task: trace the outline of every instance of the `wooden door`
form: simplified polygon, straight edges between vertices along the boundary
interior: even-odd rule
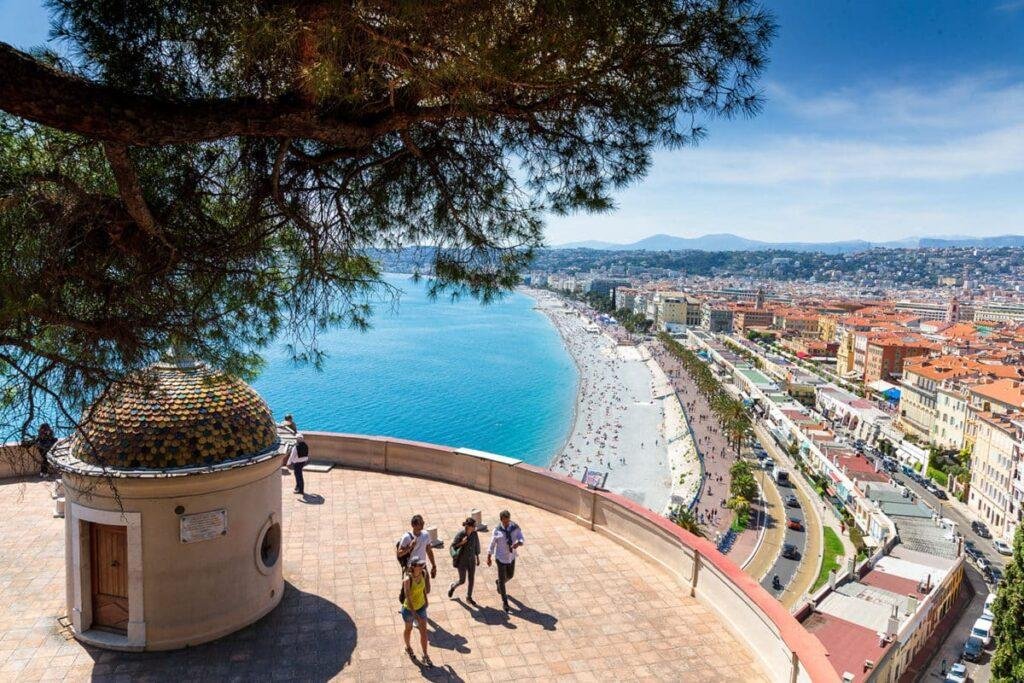
[[[127,540],[126,527],[91,523],[90,528],[93,627],[126,632],[129,615],[127,568]]]

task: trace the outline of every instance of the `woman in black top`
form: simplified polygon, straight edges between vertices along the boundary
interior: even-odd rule
[[[467,518],[463,524],[463,530],[457,533],[452,542],[452,550],[458,550],[457,554],[453,556],[453,563],[459,574],[459,581],[451,584],[448,593],[448,598],[452,597],[456,588],[468,581],[467,592],[467,602],[475,607],[477,604],[472,596],[476,568],[479,564],[480,546],[475,519]]]

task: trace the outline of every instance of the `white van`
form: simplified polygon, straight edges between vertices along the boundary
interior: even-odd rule
[[[980,639],[986,647],[991,643],[992,637],[992,629],[993,623],[991,620],[983,618],[978,618],[974,624],[971,631],[971,635]]]

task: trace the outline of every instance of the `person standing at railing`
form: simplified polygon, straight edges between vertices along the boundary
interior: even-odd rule
[[[304,495],[304,485],[303,470],[309,459],[309,450],[302,433],[296,435],[296,443],[288,458],[288,464],[293,468],[295,479],[295,488],[293,493]]]

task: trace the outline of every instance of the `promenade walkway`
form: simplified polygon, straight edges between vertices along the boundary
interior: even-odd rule
[[[697,389],[692,377],[687,373],[678,359],[666,350],[661,343],[652,343],[651,353],[670,380],[682,404],[695,439],[696,447],[703,459],[705,473],[694,512],[710,537],[714,537],[716,533],[727,533],[732,521],[732,512],[724,505],[728,498],[731,479],[729,469],[737,457],[735,449],[728,445],[727,440],[707,400]]]

